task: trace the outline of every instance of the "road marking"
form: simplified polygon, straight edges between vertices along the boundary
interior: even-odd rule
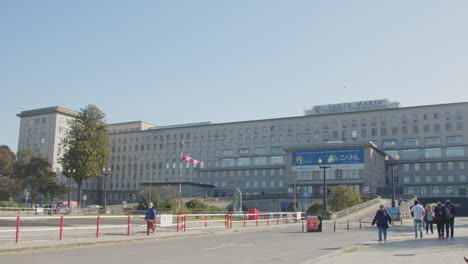
[[[226,244],[222,244],[218,246],[214,247],[201,249],[202,250],[215,250],[224,248],[233,247],[250,247],[254,245],[252,244],[240,244],[228,243]]]

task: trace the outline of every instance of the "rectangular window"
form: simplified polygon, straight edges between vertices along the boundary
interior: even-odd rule
[[[371,136],[377,136],[377,129],[376,128],[372,128],[371,131]]]
[[[406,149],[401,151],[401,158],[403,159],[407,159],[411,160],[414,159],[418,159],[420,158],[419,149]]]
[[[464,170],[465,168],[464,161],[460,161],[459,163],[458,161],[458,167],[460,170]]]
[[[426,171],[430,171],[431,169],[431,163],[425,163],[425,169]]]
[[[426,146],[433,146],[440,145],[441,143],[441,138],[439,137],[425,137],[424,140]]]
[[[459,195],[462,196],[466,196],[467,195],[466,188],[467,187],[462,187],[464,186],[460,187],[459,188]]]
[[[420,181],[420,176],[415,176],[414,179],[415,179],[415,183],[419,183]]]
[[[423,125],[423,132],[425,133],[429,133],[430,132],[429,129],[429,125],[427,124],[425,125]]]
[[[239,151],[239,155],[241,156],[245,155],[249,155],[250,153],[250,149],[248,148],[242,148],[237,151]]]
[[[449,157],[463,157],[464,155],[464,147],[447,147],[446,152],[446,156]]]
[[[414,125],[412,128],[412,133],[416,133],[414,134],[419,133],[419,126],[418,125]]]
[[[224,167],[234,167],[235,163],[234,159],[232,158],[228,158],[224,159],[221,159],[221,166]]]
[[[407,192],[408,195],[414,195],[414,187],[408,187]]]
[[[238,166],[250,166],[250,158],[239,158],[238,161]]]
[[[436,169],[440,171],[442,170],[442,162],[437,162],[436,165]]]
[[[267,165],[267,158],[265,157],[254,157],[254,165],[256,166],[260,166]]]
[[[271,156],[270,161],[270,165],[284,165],[284,157],[282,156]]]
[[[420,169],[420,164],[419,163],[415,163],[414,166],[414,170],[416,171],[420,171],[421,167]]]
[[[234,150],[232,149],[224,149],[223,152],[223,156],[227,157],[230,156],[234,156],[235,154]]]
[[[454,176],[453,175],[449,175],[448,178],[448,182],[454,182]]]
[[[409,170],[409,164],[403,164],[403,171],[408,172]]]
[[[443,177],[439,175],[440,176],[436,176],[437,183],[438,182],[440,183],[443,182]]]
[[[255,148],[254,150],[254,154],[257,155],[266,155],[267,153],[267,148]]]
[[[447,136],[446,139],[447,140],[447,144],[462,144],[463,142],[463,136]]]
[[[419,139],[417,138],[405,138],[407,139],[403,139],[403,146],[419,146]]]
[[[449,170],[453,170],[454,168],[454,162],[447,162],[447,169]]]
[[[447,186],[446,189],[446,195],[448,196],[452,196],[453,194],[453,187],[451,186]]]
[[[425,179],[426,182],[429,183],[432,181],[432,177],[430,176],[426,176]]]
[[[385,147],[397,147],[397,140],[395,139],[391,139],[387,140],[383,140],[382,144],[384,148]]]
[[[387,134],[387,128],[385,127],[381,127],[381,134],[382,136],[386,136]]]
[[[302,141],[302,134],[296,134],[296,142],[298,143]]]
[[[420,187],[420,195],[424,196],[427,195],[427,187]]]
[[[442,155],[441,148],[426,148],[425,151],[425,158],[440,158]]]
[[[440,191],[439,190],[439,186],[433,186],[432,189],[432,194],[435,196],[439,195]]]

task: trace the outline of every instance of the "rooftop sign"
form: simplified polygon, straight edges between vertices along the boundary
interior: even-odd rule
[[[363,101],[346,103],[323,105],[319,105],[315,106],[310,110],[305,110],[305,115],[314,115],[327,114],[349,112],[362,111],[383,109],[392,108],[399,108],[399,102],[391,102],[387,99],[380,99],[382,100],[377,100]]]

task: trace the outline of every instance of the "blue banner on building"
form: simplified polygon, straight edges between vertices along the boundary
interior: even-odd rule
[[[364,148],[344,148],[342,149],[316,150],[312,150],[298,151],[292,152],[292,167],[293,171],[316,171],[320,170],[320,165],[318,162],[319,159],[323,160],[321,165],[328,165],[327,159],[332,158],[331,166],[335,169],[364,169]]]

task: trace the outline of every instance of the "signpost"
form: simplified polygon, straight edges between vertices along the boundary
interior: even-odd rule
[[[309,190],[306,189],[302,191],[302,195],[304,198],[304,211],[307,211],[307,197],[310,197],[310,193]]]

